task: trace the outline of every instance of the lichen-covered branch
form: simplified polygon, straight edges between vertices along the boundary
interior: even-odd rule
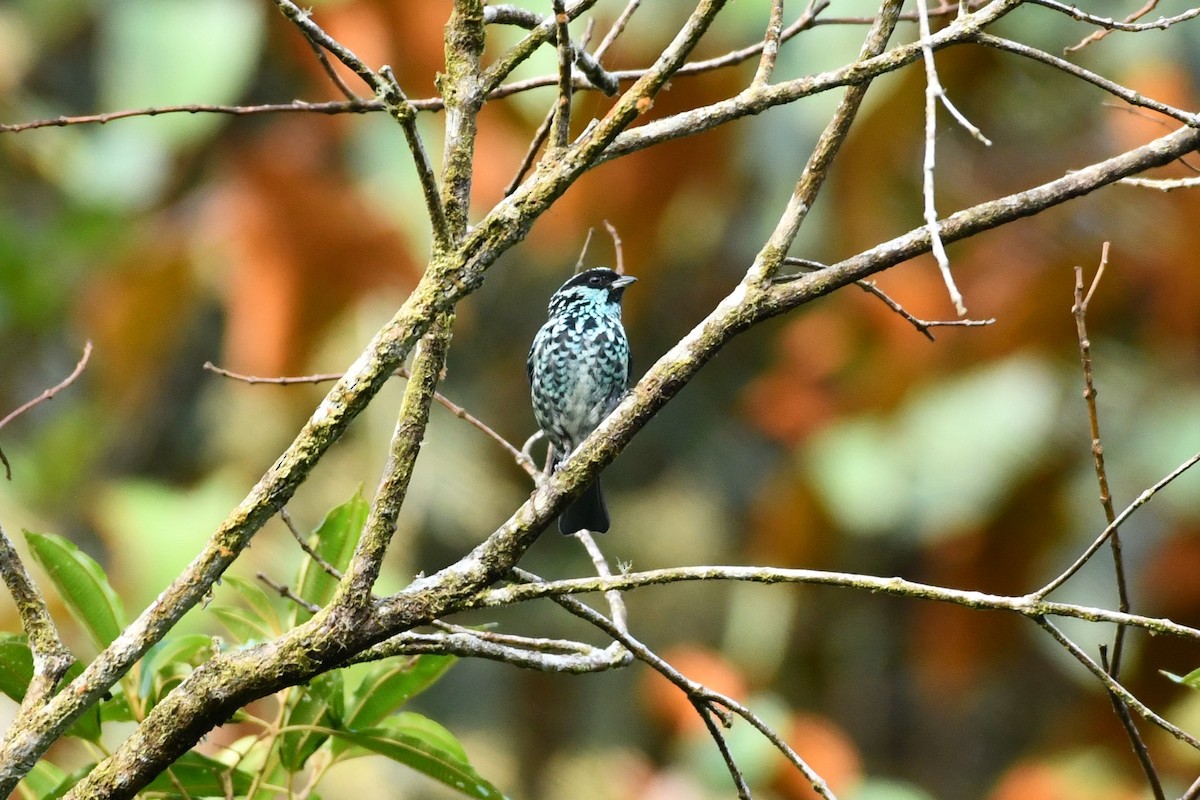
[[[74,662],[74,656],[62,641],[42,595],[25,568],[20,556],[6,531],[0,526],[0,575],[14,601],[33,656],[34,673],[18,712],[19,716],[41,706],[51,694],[58,682]]]

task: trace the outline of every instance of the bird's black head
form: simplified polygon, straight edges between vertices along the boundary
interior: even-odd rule
[[[551,313],[555,312],[556,306],[581,304],[610,305],[619,306],[624,290],[637,279],[631,276],[621,275],[608,267],[599,267],[586,270],[575,275],[562,286],[551,299]]]

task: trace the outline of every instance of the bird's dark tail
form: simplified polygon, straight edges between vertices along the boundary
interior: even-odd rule
[[[572,535],[581,529],[602,534],[610,529],[610,519],[602,492],[599,477],[584,490],[577,499],[562,512],[559,521],[559,530],[564,535]]]

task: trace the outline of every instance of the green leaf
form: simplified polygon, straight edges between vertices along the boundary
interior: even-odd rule
[[[46,572],[65,602],[71,614],[86,630],[98,648],[102,649],[114,640],[125,626],[125,614],[119,597],[110,585],[104,572],[98,563],[65,538],[51,534],[41,534],[25,530],[25,536],[34,558]]]
[[[369,508],[359,489],[349,501],[331,510],[310,538],[309,544],[324,561],[341,570],[347,566],[360,537]],[[298,581],[300,597],[319,606],[327,604],[336,589],[336,580],[311,559],[306,559],[301,569]],[[311,615],[303,609],[296,609],[295,621],[300,622],[307,620]]]
[[[344,713],[344,691],[342,675],[338,672],[331,672],[317,677],[301,690],[299,698],[289,712],[285,725],[295,730],[286,730],[279,736],[279,757],[284,767],[292,771],[300,770],[308,759],[329,737],[329,733],[311,728],[339,729]]]
[[[133,722],[138,721],[134,715],[128,701],[126,694],[122,691],[117,691],[111,700],[101,703],[100,708],[100,722]]]
[[[460,745],[455,752],[442,747],[442,735],[430,735],[403,733],[380,727],[355,732],[347,731],[339,732],[337,736],[367,750],[385,756],[398,763],[404,764],[468,796],[482,800],[498,800],[504,796],[497,788],[480,776],[460,754],[462,750]]]
[[[56,800],[62,797],[95,768],[96,763],[90,763],[75,770],[68,774],[64,774],[56,768],[44,770],[38,783],[44,783],[44,789],[36,796],[41,800]],[[58,778],[54,782],[52,778]]]
[[[254,776],[196,752],[192,751],[185,754],[166,771],[160,774],[143,790],[163,792],[174,798],[180,796],[176,782],[192,797],[207,796],[245,796],[254,782]]]
[[[204,634],[188,634],[162,640],[151,647],[143,657],[140,667],[139,694],[142,698],[150,698],[156,687],[160,688],[171,679],[183,677],[190,673],[192,669],[212,657],[214,650],[212,637]],[[163,694],[159,690],[154,697],[159,697]],[[157,703],[152,701],[151,707]]]
[[[214,604],[209,606],[206,610],[218,618],[232,634],[239,644],[245,645],[262,641],[268,641],[275,638],[276,634],[264,626],[262,622],[255,613],[240,606]]]
[[[33,677],[33,662],[32,653],[26,643],[25,637],[7,633],[0,635],[0,691],[17,702],[22,701]],[[100,704],[95,704],[76,720],[67,731],[66,735],[81,738],[95,742],[99,741],[101,730]],[[83,665],[76,661],[69,667],[62,680],[65,685],[83,672]]]
[[[58,767],[47,761],[40,761],[21,779],[16,791],[17,796],[23,800],[39,800],[50,796],[66,777],[65,773]]]
[[[468,758],[464,747],[452,733],[439,723],[423,715],[413,712],[401,712],[383,721],[381,727],[398,734],[422,740],[456,757],[464,763],[468,763]]]
[[[453,656],[420,655],[412,659],[393,659],[374,665],[351,695],[350,712],[347,718],[347,726],[354,729],[374,726],[432,685],[450,668],[457,659]]]
[[[272,638],[282,632],[283,626],[274,602],[261,587],[258,583],[233,575],[227,575],[222,578],[222,583],[235,591],[240,598],[245,601],[245,607],[256,620],[258,629],[270,634],[265,638]]]
[[[66,735],[99,744],[101,737],[101,717],[100,710],[102,703],[97,703],[88,709],[78,718],[74,722],[67,731]]]
[[[1191,671],[1187,675],[1181,676],[1165,670],[1159,670],[1160,673],[1175,683],[1183,685],[1193,689],[1200,689],[1200,667]]]
[[[33,658],[26,637],[4,632],[0,637],[0,691],[18,703],[23,700],[28,687],[33,678]]]

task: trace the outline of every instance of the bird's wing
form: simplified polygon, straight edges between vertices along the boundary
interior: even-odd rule
[[[526,363],[527,371],[527,378],[532,385],[533,371],[533,364],[538,342],[538,338],[536,336],[530,348]]]

